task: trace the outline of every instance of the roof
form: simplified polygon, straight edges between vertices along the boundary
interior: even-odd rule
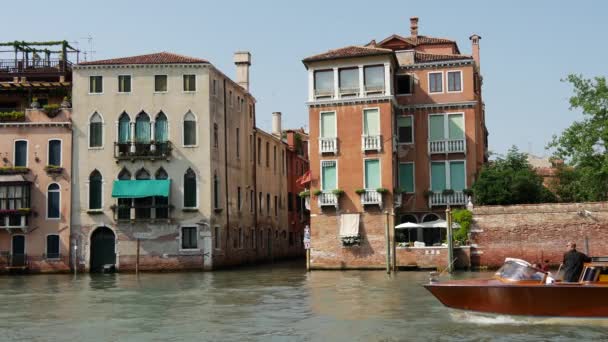
[[[472,59],[473,57],[469,55],[453,54],[437,54],[420,52],[416,51],[415,54],[415,63],[428,62],[442,61],[455,60],[461,60]]]
[[[393,51],[389,49],[373,47],[365,46],[349,46],[341,48],[330,50],[326,52],[304,58],[303,61],[304,63],[318,61],[335,59],[342,58],[357,57],[361,57],[381,55],[388,55],[393,53]]]
[[[455,44],[455,41],[449,39],[424,36],[423,35],[413,36],[406,37],[394,34],[384,39],[377,45],[381,45],[393,39],[399,39],[413,45],[423,45],[444,44]]]
[[[117,65],[140,64],[190,64],[209,63],[207,60],[203,59],[166,52],[156,53],[110,59],[91,61],[79,63],[78,65]]]

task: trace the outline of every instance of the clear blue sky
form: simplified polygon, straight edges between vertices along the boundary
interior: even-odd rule
[[[0,33],[0,41],[25,40],[81,40],[81,50],[87,47],[86,41],[80,38],[92,35],[96,59],[168,51],[208,59],[229,76],[235,76],[232,53],[237,50],[248,50],[252,52],[251,91],[257,99],[258,126],[269,130],[272,110],[284,113],[284,127],[308,126],[306,105],[307,77],[300,59],[328,49],[382,39],[393,33],[409,34],[409,16],[420,16],[419,34],[456,39],[463,53],[470,53],[469,34],[481,34],[481,61],[490,149],[502,153],[515,144],[522,150],[544,155],[544,147],[553,134],[561,131],[581,115],[569,111],[567,101],[572,89],[559,80],[570,73],[581,73],[586,76],[606,75],[608,66],[608,47],[606,43],[608,2],[600,1],[404,1],[255,1],[154,1],[105,0],[101,1],[30,1],[26,3],[11,1],[3,3],[3,29]]]

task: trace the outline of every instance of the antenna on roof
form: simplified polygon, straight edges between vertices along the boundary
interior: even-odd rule
[[[86,39],[88,44],[88,50],[85,50],[84,53],[84,60],[87,61],[89,57],[92,61],[93,59],[93,55],[96,51],[93,50],[93,38],[90,34],[86,37],[82,37],[79,39]]]

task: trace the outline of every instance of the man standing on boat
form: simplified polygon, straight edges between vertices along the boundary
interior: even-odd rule
[[[576,251],[576,243],[570,241],[567,246],[569,251],[564,254],[563,263],[564,276],[563,279],[564,282],[577,282],[583,269],[584,263],[592,261],[586,254]]]

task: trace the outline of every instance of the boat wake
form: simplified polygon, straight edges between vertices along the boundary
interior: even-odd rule
[[[593,326],[608,327],[608,318],[585,318],[563,317],[542,317],[522,316],[502,315],[478,313],[468,311],[452,310],[450,314],[453,321],[463,323],[468,323],[480,325],[560,325]]]

